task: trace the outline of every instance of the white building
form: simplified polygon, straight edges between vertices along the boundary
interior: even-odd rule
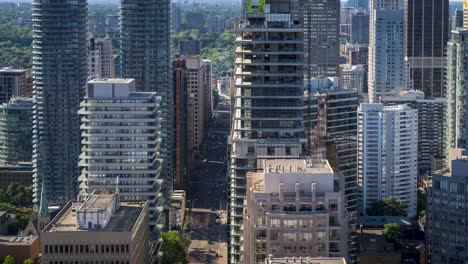
[[[276,160],[264,160],[262,173],[250,173],[247,178],[248,191],[246,197],[244,219],[244,263],[264,263],[266,258],[271,254],[277,257],[342,257],[347,256],[348,228],[347,215],[344,205],[344,193],[335,180],[334,172],[327,160],[281,159]]]
[[[159,157],[160,137],[159,130],[161,121],[160,104],[160,99],[155,93],[147,92],[135,92],[134,79],[108,79],[106,80],[95,80],[88,82],[85,99],[82,101],[79,113],[81,117],[82,151],[79,164],[82,169],[79,179],[80,183],[80,195],[87,198],[95,189],[119,189],[119,198],[125,202],[134,202],[149,201],[149,221],[150,227],[154,227],[161,212],[158,199],[162,182],[160,175],[161,161]]]
[[[417,111],[405,105],[387,106],[380,104],[361,104],[358,110],[358,181],[360,208],[362,213],[375,202],[391,196],[406,202],[408,206],[407,211],[408,218],[415,216],[417,211],[416,205],[417,177],[418,122]]]
[[[362,65],[353,65],[345,64],[340,66],[340,86],[345,90],[357,90],[358,94],[364,93],[365,85],[364,81],[365,79],[366,71]]]
[[[404,89],[406,85],[405,80],[405,24],[404,17],[403,0],[370,0],[370,32],[368,82],[369,98],[371,103],[378,102],[378,98],[384,95],[388,95],[394,90]]]

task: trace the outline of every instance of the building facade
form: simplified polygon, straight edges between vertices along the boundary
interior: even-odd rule
[[[293,12],[303,19],[304,23],[304,55],[305,69],[304,73],[307,78],[321,78],[338,76],[339,60],[339,45],[340,23],[340,0],[305,0],[307,1],[292,0]]]
[[[252,173],[248,175],[247,182],[246,210],[244,216],[244,259],[245,263],[264,263],[265,259],[271,254],[277,257],[342,257],[347,256],[347,233],[348,229],[347,214],[344,204],[344,193],[334,181],[334,172],[327,160],[313,160],[294,159],[290,160],[272,160],[264,161],[263,172]]]
[[[24,70],[9,68],[0,69],[0,104],[8,102],[13,96],[22,96],[27,97],[27,88],[26,71]]]
[[[148,263],[149,255],[148,220],[148,203],[127,203],[119,201],[118,194],[108,191],[95,191],[91,196],[82,202],[69,202],[41,232],[41,263],[49,264],[62,263],[83,263],[87,262],[120,263]]]
[[[432,186],[428,189],[427,196],[426,237],[426,241],[429,263],[463,263],[468,261],[466,248],[467,238],[464,234],[467,228],[466,217],[468,205],[466,199],[468,195],[467,191],[468,179],[466,172],[468,169],[468,157],[465,149],[451,149],[449,156],[449,165],[446,169],[439,171],[432,175]]]
[[[414,89],[421,90],[429,97],[445,97],[444,80],[444,54],[449,35],[450,26],[449,23],[449,0],[405,0],[405,16],[406,38],[406,54],[409,65],[410,75]]]
[[[418,120],[417,111],[405,105],[387,106],[380,104],[361,104],[358,110],[358,180],[360,211],[365,214],[367,209],[375,202],[391,196],[403,201],[407,204],[407,216],[411,218],[417,215],[416,201],[417,181],[417,152]]]
[[[451,19],[451,30],[458,30],[458,28],[463,28],[463,10],[461,9],[456,9],[453,13]]]
[[[33,153],[32,140],[33,112],[33,99],[29,98],[22,98],[18,97],[10,99],[10,102],[0,105],[0,165],[13,164],[20,162],[31,162]]]
[[[286,158],[299,158],[303,153],[302,144],[306,142],[302,123],[303,57],[303,28],[299,21],[292,16],[289,1],[281,2],[270,0],[266,0],[264,5],[255,6],[250,2],[244,1],[243,11],[244,23],[239,24],[236,30],[238,36],[236,40],[234,85],[232,107],[232,121],[229,178],[230,183],[228,208],[230,232],[229,243],[229,263],[242,263],[242,244],[243,206],[246,190],[246,177],[248,171],[254,171],[261,166],[257,161],[261,159]]]
[[[135,82],[131,79],[109,79],[107,80],[95,80],[88,82],[87,91],[79,112],[81,119],[81,130],[83,137],[83,146],[80,161],[81,174],[79,178],[80,186],[80,196],[87,198],[96,190],[103,189],[119,190],[119,200],[127,202],[149,202],[149,222],[151,230],[157,224],[162,211],[160,198],[162,182],[161,173],[160,145],[161,141],[159,131],[161,124],[160,98],[154,93],[135,92]]]
[[[353,65],[345,64],[340,66],[340,86],[345,90],[356,90],[359,94],[366,93],[365,89],[366,71],[363,65]]]
[[[170,15],[171,4],[171,0],[153,0],[149,1],[135,0],[123,0],[121,4],[120,20],[121,34],[121,59],[122,77],[135,79],[136,92],[156,92],[161,98],[162,123],[161,132],[162,143],[161,146],[161,158],[164,160],[162,174],[165,180],[163,188],[165,198],[169,197],[170,190],[172,189],[173,177],[173,139],[173,107],[171,71],[170,42],[171,14]]]
[[[200,40],[192,39],[184,39],[179,41],[179,51],[180,55],[200,55],[201,53],[201,44]]]
[[[368,45],[369,43],[369,15],[365,12],[359,11],[361,12],[357,12],[351,16],[351,43],[355,44]]]
[[[368,82],[369,100],[372,104],[378,102],[379,97],[388,95],[395,90],[400,90],[405,88],[405,32],[404,9],[403,0],[370,0],[370,32],[368,74]]]
[[[443,139],[444,133],[445,105],[445,98],[430,98],[425,96],[424,92],[420,91],[402,91],[399,95],[382,97],[381,102],[385,105],[394,105],[405,104],[418,111],[418,175],[426,175],[432,173],[432,167],[433,159],[441,159],[445,154],[444,143]]]
[[[85,0],[55,2],[38,1],[33,1],[33,80],[34,84],[33,133],[34,192],[33,197],[36,207],[39,202],[42,182],[45,184],[50,205],[58,204],[63,205],[78,194],[78,184],[77,180],[80,173],[78,166],[80,150],[80,124],[78,114],[79,104],[83,96],[87,78],[86,42],[87,38],[87,4]]]
[[[6,165],[0,166],[0,189],[6,190],[10,183],[15,183],[21,185],[28,186],[32,185],[33,173],[32,162],[23,162],[13,165]]]

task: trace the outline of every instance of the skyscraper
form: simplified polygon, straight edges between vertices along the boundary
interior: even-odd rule
[[[64,204],[75,197],[78,192],[78,180],[79,172],[78,165],[80,150],[80,138],[78,108],[86,85],[87,71],[86,49],[87,33],[87,4],[86,0],[52,2],[48,1],[34,0],[33,5],[33,69],[34,87],[33,134],[34,192],[33,196],[35,204],[39,202],[42,182],[48,194],[49,204]]]
[[[460,29],[460,31],[452,31],[451,39],[447,44],[446,66],[447,71],[446,76],[447,89],[446,96],[446,114],[444,126],[445,126],[445,155],[448,157],[449,150],[453,148],[461,148],[468,149],[468,95],[466,92],[468,88],[468,84],[466,70],[468,63],[464,58],[468,55],[468,31]]]
[[[229,258],[229,263],[242,263],[242,245],[243,205],[246,192],[246,178],[247,172],[256,170],[261,166],[260,159],[287,158],[300,158],[303,152],[302,145],[305,141],[302,119],[303,62],[303,28],[299,21],[291,14],[290,1],[265,0],[261,5],[254,5],[253,1],[243,1],[244,22],[238,25],[237,29],[238,37],[236,41],[236,67],[232,120],[230,164],[229,223],[230,227]]]
[[[171,66],[170,55],[170,30],[171,26],[170,11],[170,0],[122,0],[120,17],[121,27],[121,45],[122,55],[121,59],[122,75],[123,78],[134,78],[137,92],[156,92],[161,98],[161,106],[163,122],[161,129],[162,140],[161,151],[161,157],[164,161],[163,166],[163,176],[165,180],[164,193],[168,196],[168,190],[172,188],[173,176],[173,166],[172,162],[173,140],[172,121],[173,104],[171,78],[170,70]]]
[[[405,16],[406,38],[406,54],[409,65],[410,75],[414,89],[420,90],[424,91],[425,95],[431,97],[445,97],[444,84],[444,53],[450,29],[449,20],[449,0],[405,0]]]
[[[417,110],[412,109],[405,105],[385,106],[381,104],[361,104],[358,110],[358,180],[360,211],[365,214],[367,209],[375,202],[391,196],[403,201],[408,205],[407,214],[410,218],[416,216],[417,164],[417,139],[418,135],[417,118]]]
[[[377,102],[380,96],[387,95],[393,91],[402,89],[406,86],[405,81],[405,29],[403,4],[403,0],[371,0],[370,17],[370,33],[369,54],[368,77],[368,84],[369,98],[370,102]]]
[[[10,68],[4,67],[6,68],[0,69],[0,103],[7,103],[14,96],[27,96],[26,89],[27,84],[26,77],[26,71],[24,70]]]
[[[351,43],[355,44],[359,44],[368,45],[369,43],[369,15],[364,12],[356,12],[355,14],[351,15]]]
[[[305,63],[305,75],[309,78],[318,78],[338,76],[339,60],[339,44],[340,22],[340,0],[308,0],[302,1],[296,0],[292,0],[293,13],[304,19],[304,41]]]

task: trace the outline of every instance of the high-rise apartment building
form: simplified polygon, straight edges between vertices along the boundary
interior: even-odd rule
[[[233,101],[230,162],[230,185],[228,214],[230,227],[229,258],[230,263],[242,263],[242,245],[243,205],[246,192],[246,178],[247,172],[256,170],[261,166],[260,159],[299,158],[303,153],[302,144],[306,142],[302,122],[303,70],[304,63],[303,58],[303,28],[299,21],[291,14],[290,1],[265,0],[264,5],[255,5],[250,1],[244,1],[243,22],[237,28],[235,71],[233,94]]]
[[[0,104],[8,102],[13,96],[21,96],[28,97],[26,90],[27,83],[26,76],[26,71],[24,70],[10,68],[6,68],[0,69]]]
[[[389,95],[392,91],[406,88],[405,87],[405,28],[403,0],[370,0],[370,33],[369,52],[368,75],[368,82],[369,100],[371,103],[378,102],[378,98],[382,96]]]
[[[120,24],[121,28],[121,65],[123,78],[134,78],[137,92],[156,92],[161,98],[162,123],[161,132],[162,143],[161,146],[161,157],[164,161],[163,166],[164,188],[164,194],[167,198],[173,182],[173,143],[173,104],[171,79],[170,36],[171,21],[170,16],[171,0],[123,0],[121,3]]]
[[[184,39],[179,41],[179,51],[180,55],[200,55],[201,53],[201,44],[200,40],[192,39]]]
[[[101,74],[101,57],[100,50],[96,48],[95,38],[94,38],[91,33],[89,39],[88,43],[87,48],[88,55],[87,53],[88,65],[88,80],[90,80],[100,78]]]
[[[107,38],[96,38],[95,41],[95,48],[99,50],[100,56],[100,74],[99,78],[115,78],[115,64],[113,52],[112,41],[110,38],[106,37]]]
[[[447,43],[446,68],[446,83],[447,87],[446,96],[446,114],[444,126],[445,134],[445,156],[448,157],[449,150],[453,148],[461,148],[468,149],[468,95],[466,92],[468,88],[466,69],[468,62],[464,59],[468,54],[468,31],[459,29],[461,31],[452,31],[451,37],[451,41]]]
[[[174,152],[175,158],[174,162],[176,175],[175,174],[176,183],[180,183],[190,177],[197,164],[200,162],[202,141],[209,123],[212,110],[211,97],[211,87],[212,69],[210,60],[205,60],[200,56],[186,56],[178,58],[173,61],[174,98],[176,103],[174,112],[175,118],[175,142],[176,144]]]
[[[102,263],[148,263],[149,257],[148,204],[144,202],[138,203],[129,203],[120,201],[118,195],[114,191],[100,190],[92,193],[86,200],[78,202],[70,201],[62,209],[41,232],[41,263],[47,264],[66,263]]]
[[[180,5],[176,3],[172,3],[171,18],[172,19],[171,28],[173,31],[177,32],[181,30],[182,18],[182,11]]]
[[[327,160],[316,160],[291,159],[287,160],[270,160],[264,161],[263,172],[249,173],[247,177],[247,183],[248,187],[244,218],[244,263],[264,263],[268,256],[273,255],[277,257],[347,257],[348,228],[347,213],[344,204],[344,193],[340,186],[339,181],[335,181],[335,174]]]
[[[463,10],[461,9],[456,9],[453,13],[451,19],[451,30],[458,30],[458,28],[463,28]]]
[[[405,0],[405,16],[406,38],[406,54],[409,65],[410,75],[414,89],[421,90],[429,97],[445,97],[444,84],[444,54],[449,34],[450,27],[449,22],[449,0]]]
[[[365,89],[366,71],[363,65],[353,65],[345,64],[340,66],[340,85],[342,89],[347,90],[356,90],[359,94],[366,93]]]
[[[339,44],[340,22],[340,0],[308,0],[302,1],[296,0],[292,0],[293,12],[304,20],[304,44],[305,66],[305,74],[307,78],[321,78],[333,76],[338,76],[339,60]]]
[[[33,196],[35,204],[39,202],[41,187],[44,183],[48,194],[49,204],[66,204],[70,199],[75,198],[78,192],[78,177],[80,173],[78,166],[80,150],[80,123],[77,111],[85,89],[87,77],[87,53],[86,49],[87,35],[87,4],[86,0],[52,2],[36,0],[33,3],[33,67],[34,89],[33,133],[34,192]]]
[[[440,159],[444,156],[445,152],[443,145],[444,127],[443,125],[445,117],[445,98],[432,98],[425,96],[424,92],[420,91],[401,91],[398,95],[382,97],[381,102],[385,105],[394,105],[405,104],[412,108],[417,110],[418,114],[418,167],[419,175],[426,175],[432,171],[433,158]]]
[[[81,117],[81,130],[83,137],[83,146],[80,160],[81,174],[79,178],[80,184],[80,196],[89,197],[94,190],[104,189],[119,190],[119,200],[127,202],[149,202],[149,222],[151,229],[156,225],[162,210],[159,197],[161,192],[162,180],[160,176],[161,172],[160,146],[161,142],[159,131],[161,124],[160,99],[155,92],[135,92],[135,83],[133,79],[108,79],[106,80],[95,80],[88,82],[85,96],[79,113]]]
[[[360,11],[358,12],[357,12],[351,16],[351,43],[356,44],[368,45],[369,43],[369,15],[364,12]]]
[[[468,184],[468,157],[465,149],[451,149],[449,157],[449,165],[446,169],[436,172],[432,177],[432,184],[429,188],[427,194],[426,236],[426,240],[429,263],[463,263],[468,261],[467,250],[465,246],[468,242],[468,238],[465,234],[465,230],[468,228],[466,219],[468,204],[468,192],[466,187]]]
[[[417,152],[418,136],[417,111],[405,105],[385,106],[377,104],[361,104],[358,110],[358,180],[360,211],[365,214],[367,209],[375,202],[391,196],[403,201],[407,204],[407,216],[411,218],[416,216],[417,166]]]
[[[32,148],[33,100],[30,98],[22,98],[18,97],[10,99],[10,102],[0,105],[0,165],[13,164],[21,162],[32,162]]]

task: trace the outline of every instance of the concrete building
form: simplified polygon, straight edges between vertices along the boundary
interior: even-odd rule
[[[466,198],[468,194],[467,192],[468,178],[466,172],[468,169],[468,156],[466,150],[462,149],[451,149],[448,157],[449,163],[446,169],[439,171],[432,175],[432,186],[428,188],[427,199],[426,233],[428,256],[431,263],[462,263],[468,261],[467,250],[464,246],[468,241],[467,237],[464,234],[467,228],[466,215],[468,206]]]
[[[451,37],[451,41],[447,43],[446,62],[446,83],[447,87],[446,98],[446,113],[444,126],[445,134],[445,155],[447,158],[451,148],[463,148],[468,149],[468,94],[466,93],[468,86],[466,70],[467,62],[463,57],[468,56],[468,31],[464,30],[452,31]]]
[[[101,57],[100,50],[96,48],[95,38],[94,38],[91,33],[87,44],[87,52],[88,68],[88,75],[87,79],[90,80],[98,78],[100,78],[101,74]]]
[[[357,12],[351,16],[351,43],[356,44],[368,45],[369,43],[369,15],[365,12],[360,11],[358,12]]]
[[[414,89],[421,90],[429,97],[445,97],[444,81],[445,67],[444,54],[449,35],[450,26],[449,23],[449,0],[405,0],[405,17],[406,39],[406,54],[409,65],[410,75]]]
[[[228,210],[230,231],[229,244],[229,263],[242,263],[242,246],[243,204],[246,192],[246,180],[247,172],[256,170],[261,166],[260,159],[300,158],[304,152],[302,146],[306,141],[302,124],[303,70],[303,29],[301,24],[290,12],[289,1],[281,2],[270,0],[266,0],[264,6],[244,5],[243,16],[244,23],[239,24],[236,30],[238,34],[236,40],[234,86],[232,90],[232,127],[230,141],[231,146],[229,176],[230,185]]]
[[[149,255],[148,220],[148,203],[130,203],[120,202],[117,194],[110,191],[95,191],[92,195],[82,202],[69,202],[51,221],[41,232],[41,263],[47,264],[64,263],[83,263],[87,262],[120,263],[148,263]]]
[[[200,55],[201,53],[201,44],[200,40],[192,39],[184,39],[179,41],[179,51],[180,55]]]
[[[9,184],[12,183],[28,186],[32,185],[33,173],[32,162],[22,162],[14,165],[6,165],[0,166],[0,189],[6,190]]]
[[[344,180],[344,189],[346,201],[345,206],[349,216],[349,230],[350,235],[349,256],[351,260],[355,257],[354,232],[356,226],[357,196],[357,141],[356,137],[357,133],[357,118],[358,96],[356,90],[344,90],[339,87],[337,78],[324,78],[326,79],[309,80],[305,81],[305,90],[303,106],[303,123],[308,143],[308,151],[312,158],[318,159],[327,158],[332,164],[333,169],[340,172]]]
[[[405,88],[405,31],[404,8],[402,0],[371,0],[370,17],[370,33],[369,52],[368,75],[368,82],[369,100],[372,104],[378,102],[379,97],[388,95],[395,90],[400,90]]]
[[[434,158],[439,158],[445,155],[444,143],[443,138],[444,134],[445,104],[445,98],[429,98],[421,91],[401,91],[398,95],[382,97],[381,102],[385,105],[394,105],[405,104],[412,108],[417,110],[418,114],[418,175],[426,175],[433,172],[431,168]]]
[[[292,0],[293,11],[298,17],[302,17],[304,21],[304,53],[305,69],[304,73],[307,78],[322,78],[332,76],[338,76],[339,60],[339,44],[340,22],[340,0],[305,0],[307,1]]]
[[[20,162],[31,162],[33,153],[32,141],[33,127],[33,98],[22,98],[18,97],[10,99],[10,102],[0,105],[0,165],[13,164]]]
[[[33,198],[37,209],[41,194],[41,185],[45,184],[50,205],[64,205],[78,194],[78,184],[77,180],[80,173],[78,166],[80,151],[80,123],[77,111],[85,90],[87,78],[87,52],[86,48],[87,36],[87,16],[88,12],[86,0],[79,0],[75,1],[62,1],[58,2],[38,1],[33,2],[33,46],[33,55],[32,70],[34,82],[33,133],[34,194]],[[64,12],[64,10],[73,10],[73,12]]]
[[[461,9],[457,9],[453,12],[451,20],[451,31],[455,30],[455,31],[459,29],[457,28],[463,28],[463,10]]]
[[[119,190],[119,200],[126,202],[149,202],[149,224],[151,230],[156,226],[163,209],[160,197],[162,189],[160,148],[161,140],[159,131],[161,124],[160,98],[155,93],[135,92],[135,83],[133,79],[107,79],[105,80],[94,80],[89,82],[79,113],[81,117],[82,151],[79,164],[82,169],[79,179],[80,185],[80,196],[87,198],[96,190],[104,189]]]
[[[26,70],[15,69],[6,67],[1,69],[0,70],[0,104],[3,103],[9,102],[10,99],[15,96],[27,96],[27,89]]]
[[[365,78],[367,73],[363,65],[353,65],[345,64],[340,66],[340,86],[345,90],[356,90],[358,94],[366,93],[367,92],[364,88],[366,87],[365,82],[366,78]]]
[[[120,12],[121,42],[121,58],[122,77],[135,79],[136,92],[156,92],[161,98],[162,123],[161,130],[161,157],[164,161],[163,166],[162,173],[164,180],[163,192],[166,199],[169,197],[173,181],[173,149],[174,141],[172,128],[174,127],[173,122],[173,93],[172,93],[170,41],[171,16],[170,12],[171,4],[171,0],[122,0]]]
[[[358,233],[358,244],[357,257],[358,263],[367,264],[374,264],[378,263],[383,264],[401,264],[402,253],[396,249],[394,243],[386,240],[382,233],[384,229],[380,228],[362,228]]]
[[[39,236],[0,236],[0,259],[3,259],[7,256],[12,256],[16,264],[17,263],[23,263],[27,259],[31,259],[34,263],[38,263],[40,259],[40,241]]]
[[[343,258],[330,258],[320,257],[316,258],[312,257],[291,257],[277,258],[273,256],[269,256],[265,261],[264,263],[267,264],[345,264],[347,263],[345,259]]]
[[[405,105],[387,106],[380,104],[361,104],[358,110],[358,178],[360,210],[363,214],[375,202],[391,196],[403,201],[408,205],[407,216],[411,218],[417,215],[416,201],[417,181],[417,154],[418,118],[417,111]]]
[[[112,41],[109,37],[103,38],[97,38],[91,37],[89,41],[88,54],[88,79],[111,78],[115,78],[115,64],[112,45]]]
[[[368,46],[359,45],[355,47],[355,49],[349,51],[348,54],[349,61],[347,62],[351,65],[365,65],[366,73],[368,67],[367,67],[369,59],[368,52]]]
[[[291,159],[289,160],[265,160],[263,166],[263,172],[252,173],[247,176],[247,184],[249,188],[247,192],[244,219],[244,263],[262,263],[271,254],[278,257],[317,257],[321,256],[332,257],[347,257],[348,227],[347,213],[344,204],[344,192],[334,180],[334,172],[327,160],[313,160]]]

